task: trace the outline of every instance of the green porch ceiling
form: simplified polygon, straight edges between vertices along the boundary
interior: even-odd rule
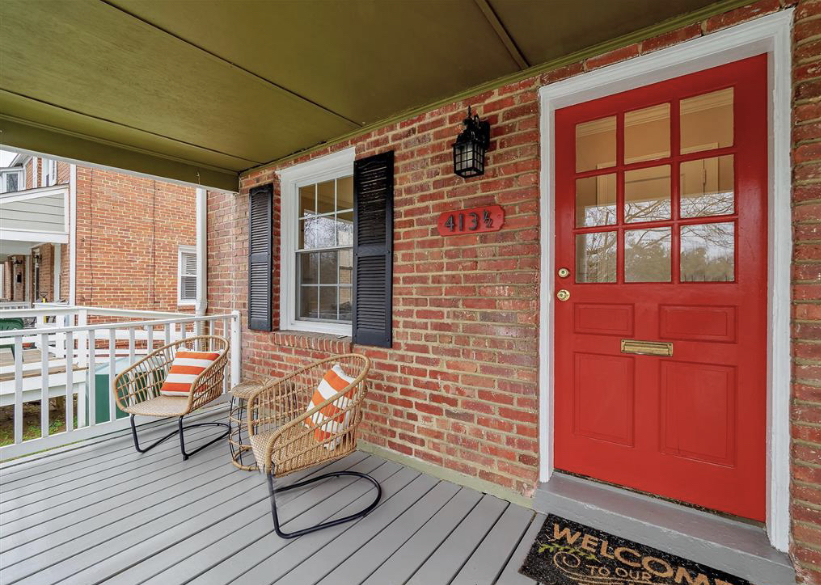
[[[744,2],[737,0],[674,0],[359,0],[201,1],[185,0],[2,0],[0,6],[0,142],[5,145],[235,191],[239,173],[389,121],[478,88],[550,67],[572,54],[600,52],[683,25]]]

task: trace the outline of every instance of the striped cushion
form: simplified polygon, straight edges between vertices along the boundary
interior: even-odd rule
[[[187,397],[191,391],[191,387],[196,378],[220,356],[222,352],[207,352],[177,351],[168,374],[160,390],[161,394],[167,396],[178,396]]]
[[[306,426],[321,425],[314,431],[314,438],[319,442],[325,441],[337,434],[344,432],[348,425],[350,412],[341,417],[322,424],[326,420],[345,409],[353,397],[354,387],[348,392],[333,403],[326,406],[312,415],[310,421],[305,422]],[[347,376],[342,368],[337,363],[332,369],[327,371],[312,397],[307,410],[312,409],[344,389],[353,382],[354,378]],[[324,444],[327,449],[333,450],[339,442],[339,438],[334,441],[330,441]]]

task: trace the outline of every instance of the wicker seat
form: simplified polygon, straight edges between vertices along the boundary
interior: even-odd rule
[[[328,473],[278,489],[274,487],[274,478],[282,476],[342,458],[355,450],[357,428],[362,421],[364,400],[367,392],[366,378],[370,367],[370,359],[357,354],[347,354],[315,362],[283,378],[270,382],[251,396],[248,403],[248,429],[251,446],[258,467],[267,477],[275,531],[280,537],[291,538],[363,517],[376,507],[381,497],[381,489],[378,482],[366,474],[349,471]],[[376,488],[376,498],[360,512],[289,533],[283,532],[280,527],[276,508],[276,493],[298,488],[326,478],[337,476],[352,476],[370,481]],[[347,374],[355,379],[348,386],[327,400],[309,409],[312,397],[326,373],[335,364],[339,364]],[[318,422],[311,420],[320,410],[327,418]],[[317,429],[322,438],[317,440]],[[331,427],[339,430],[330,433]]]
[[[183,418],[219,397],[222,393],[229,346],[228,340],[214,336],[197,336],[169,344],[154,351],[122,372],[114,380],[114,397],[119,408],[130,415],[131,428],[135,449],[143,454],[178,433],[183,460],[227,436],[229,430],[191,452],[185,452],[184,429],[211,426],[229,427],[226,423],[211,422],[183,426]],[[196,378],[192,385],[193,390],[188,397],[176,397],[160,395],[160,389],[169,371],[175,355],[181,349],[191,351],[220,352],[220,356]],[[178,417],[178,429],[161,438],[147,447],[140,447],[135,421],[135,415],[158,417]]]

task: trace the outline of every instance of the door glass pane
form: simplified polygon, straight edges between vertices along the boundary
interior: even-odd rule
[[[667,103],[625,113],[624,123],[625,159],[625,164],[642,161],[653,160],[670,156],[670,104]]]
[[[669,282],[671,278],[671,227],[631,230],[625,231],[625,282]]]
[[[318,287],[314,286],[299,286],[299,308],[300,312],[299,317],[302,318],[314,319],[318,318],[319,313],[318,308]]]
[[[699,217],[732,214],[734,210],[734,162],[732,154],[720,157],[716,157],[691,161],[680,163],[681,217]]]
[[[579,172],[615,166],[616,158],[616,116],[580,123],[576,127],[576,171]]]
[[[322,214],[327,213],[333,213],[335,210],[335,179],[317,184],[317,199],[318,213]]]
[[[589,177],[576,180],[576,227],[608,225],[616,224],[616,174],[608,174],[593,177]]]
[[[338,316],[337,309],[338,305],[337,294],[337,287],[325,286],[321,286],[320,288],[319,303],[319,315],[321,319],[337,320]]]
[[[320,284],[337,284],[337,251],[321,252],[320,255],[320,265],[319,272]]]
[[[299,206],[300,204],[299,216],[302,217],[306,215],[312,215],[316,213],[315,190],[315,185],[310,185],[299,188]]]
[[[734,232],[735,226],[733,222],[681,226],[680,258],[681,282],[730,282],[734,280]]]
[[[616,261],[617,255],[616,232],[598,232],[596,233],[580,234],[576,235],[576,283],[593,283],[616,282]]]
[[[671,184],[670,177],[671,173],[669,165],[664,165],[625,172],[625,222],[642,222],[669,219],[671,215]]]
[[[681,100],[680,105],[680,145],[682,154],[732,146],[734,122],[733,117],[733,87]]]

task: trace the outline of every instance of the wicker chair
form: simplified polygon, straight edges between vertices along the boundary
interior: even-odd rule
[[[183,426],[183,417],[210,403],[222,394],[225,368],[227,361],[229,346],[228,340],[214,336],[196,336],[166,345],[154,351],[122,372],[115,378],[114,395],[118,408],[129,414],[135,449],[140,453],[145,453],[175,435],[179,434],[181,451],[184,460],[210,445],[228,436],[230,428],[227,423],[211,422]],[[182,348],[191,351],[218,351],[222,353],[192,384],[193,391],[186,397],[160,395],[160,389],[167,375],[177,351]],[[158,417],[178,417],[178,429],[161,438],[147,447],[140,447],[135,422],[135,415]],[[227,429],[225,433],[190,452],[185,452],[184,429],[210,426],[221,426]]]
[[[362,408],[367,389],[365,380],[370,367],[370,361],[367,357],[355,354],[346,354],[316,362],[285,377],[268,383],[250,397],[248,404],[248,433],[253,453],[258,467],[267,477],[274,526],[277,534],[283,538],[292,538],[363,517],[375,508],[381,497],[381,488],[378,482],[366,474],[350,471],[331,472],[275,490],[274,479],[305,469],[342,458],[354,451],[356,446],[356,432],[364,414]],[[289,533],[281,531],[277,513],[276,500],[277,493],[302,487],[327,478],[340,476],[352,476],[370,481],[376,488],[376,499],[360,512]],[[324,375],[335,364],[339,364],[349,376],[356,376],[351,384],[327,400],[308,410],[312,397]],[[326,417],[317,423],[312,421],[313,415],[321,410]]]

